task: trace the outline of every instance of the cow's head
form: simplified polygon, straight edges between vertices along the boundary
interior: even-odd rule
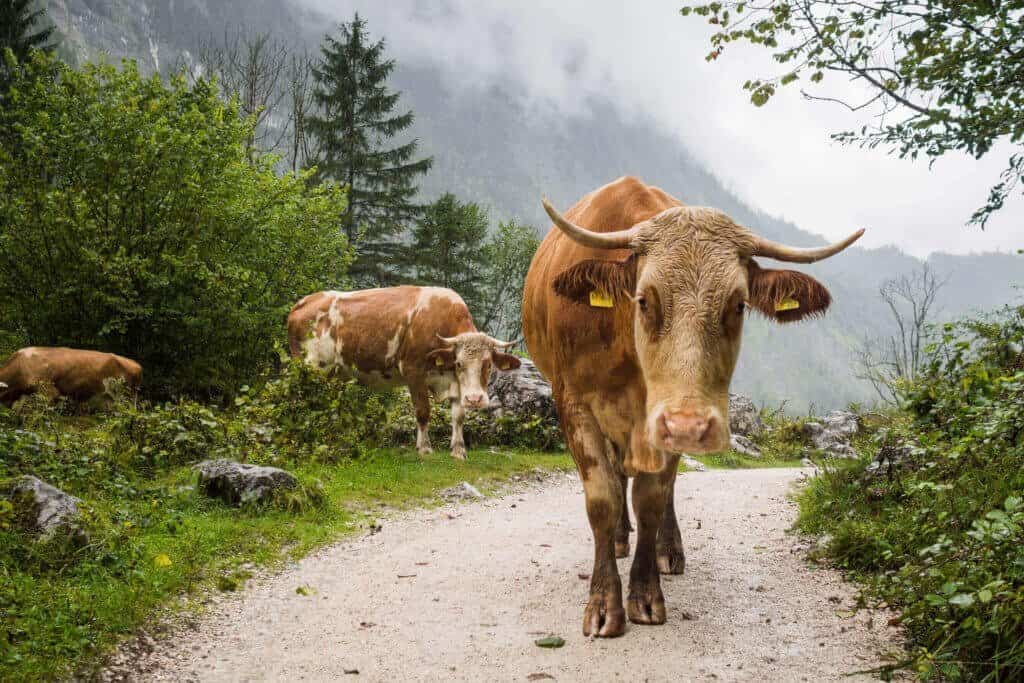
[[[519,358],[501,351],[516,342],[501,342],[486,334],[477,332],[469,332],[452,337],[438,337],[444,347],[431,351],[428,355],[428,362],[447,372],[454,373],[458,387],[458,398],[464,408],[476,410],[487,408],[489,401],[487,390],[492,366],[506,372],[520,367]]]
[[[569,299],[591,305],[631,306],[637,359],[646,385],[646,439],[655,451],[715,452],[729,446],[728,389],[737,358],[745,310],[749,305],[773,321],[788,322],[823,314],[832,300],[825,286],[799,271],[762,269],[752,257],[759,256],[788,262],[811,263],[839,253],[859,238],[862,230],[839,243],[821,248],[797,249],[771,242],[738,225],[719,210],[697,207],[673,207],[622,232],[597,233],[569,222],[544,200],[544,206],[557,227],[575,242],[596,249],[628,249],[632,253],[624,260],[588,260],[577,263],[554,279],[554,292]]]

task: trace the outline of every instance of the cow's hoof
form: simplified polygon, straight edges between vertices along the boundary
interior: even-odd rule
[[[624,541],[620,540],[616,540],[614,545],[616,558],[620,559],[628,557],[630,552],[630,544],[628,538]]]
[[[668,549],[666,550],[659,550],[656,557],[658,569],[661,574],[683,574],[685,569],[685,552],[681,549]]]
[[[462,448],[456,448],[452,449],[451,453],[451,457],[455,459],[462,460],[467,460],[467,453],[465,447]]]
[[[627,602],[627,612],[630,621],[637,624],[654,625],[664,624],[666,620],[666,609],[663,595],[658,582],[638,589],[631,588]]]
[[[583,635],[589,637],[619,637],[625,632],[625,613],[621,605],[621,598],[617,596],[613,597],[609,595],[592,594],[584,612],[583,627]]]

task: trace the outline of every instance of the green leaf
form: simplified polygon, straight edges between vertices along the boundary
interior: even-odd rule
[[[565,643],[563,638],[556,636],[550,636],[535,640],[535,644],[539,647],[552,649],[564,647]]]

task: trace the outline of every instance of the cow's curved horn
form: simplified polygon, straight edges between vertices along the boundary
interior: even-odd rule
[[[574,224],[567,220],[553,208],[546,198],[542,198],[542,203],[547,213],[556,226],[571,239],[584,246],[601,249],[613,249],[630,248],[634,239],[639,231],[637,225],[627,230],[604,233],[593,232]]]
[[[454,346],[456,343],[457,337],[445,337],[441,335],[436,333],[437,338],[443,343],[448,346]]]
[[[795,248],[771,241],[755,235],[755,243],[752,255],[764,257],[786,262],[805,263],[812,263],[832,256],[844,250],[858,240],[865,233],[864,229],[860,229],[842,241],[824,247],[812,248]]]
[[[496,348],[504,349],[511,347],[517,344],[519,340],[516,340],[505,342],[497,339],[493,337],[488,337],[492,345]]]

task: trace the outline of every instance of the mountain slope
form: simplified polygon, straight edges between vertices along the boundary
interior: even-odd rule
[[[489,206],[496,221],[516,216],[546,231],[547,224],[538,200],[543,194],[565,209],[587,192],[623,174],[634,174],[673,193],[687,203],[715,206],[771,239],[803,246],[823,243],[820,237],[747,206],[690,156],[679,141],[660,132],[651,122],[624,115],[611,99],[594,99],[581,103],[580,114],[567,114],[536,100],[520,85],[510,81],[466,85],[425,56],[418,63],[400,63],[392,84],[404,94],[402,105],[416,111],[415,135],[436,164],[422,187],[425,198],[449,191]],[[777,329],[752,316],[746,332],[734,387],[767,404],[787,401],[799,411],[812,404],[825,409],[873,398],[869,387],[853,377],[850,348],[861,338],[884,334],[892,327],[877,291],[884,280],[918,268],[922,262],[893,248],[866,250],[854,248],[835,258],[806,268],[831,289],[835,303],[827,318]],[[235,29],[241,17],[250,31],[270,31],[294,44],[296,50],[313,50],[332,22],[287,0],[152,0],[54,0],[50,14],[83,58],[104,51],[114,56],[131,55],[149,69],[165,69],[189,57],[199,41]],[[1024,282],[1024,257],[1002,254],[959,256],[935,254],[928,261],[949,279],[940,299],[941,311],[946,318],[972,309],[989,310],[1019,295],[1009,285]],[[872,230],[896,230],[899,226],[866,226]],[[347,16],[343,2],[338,16]]]

